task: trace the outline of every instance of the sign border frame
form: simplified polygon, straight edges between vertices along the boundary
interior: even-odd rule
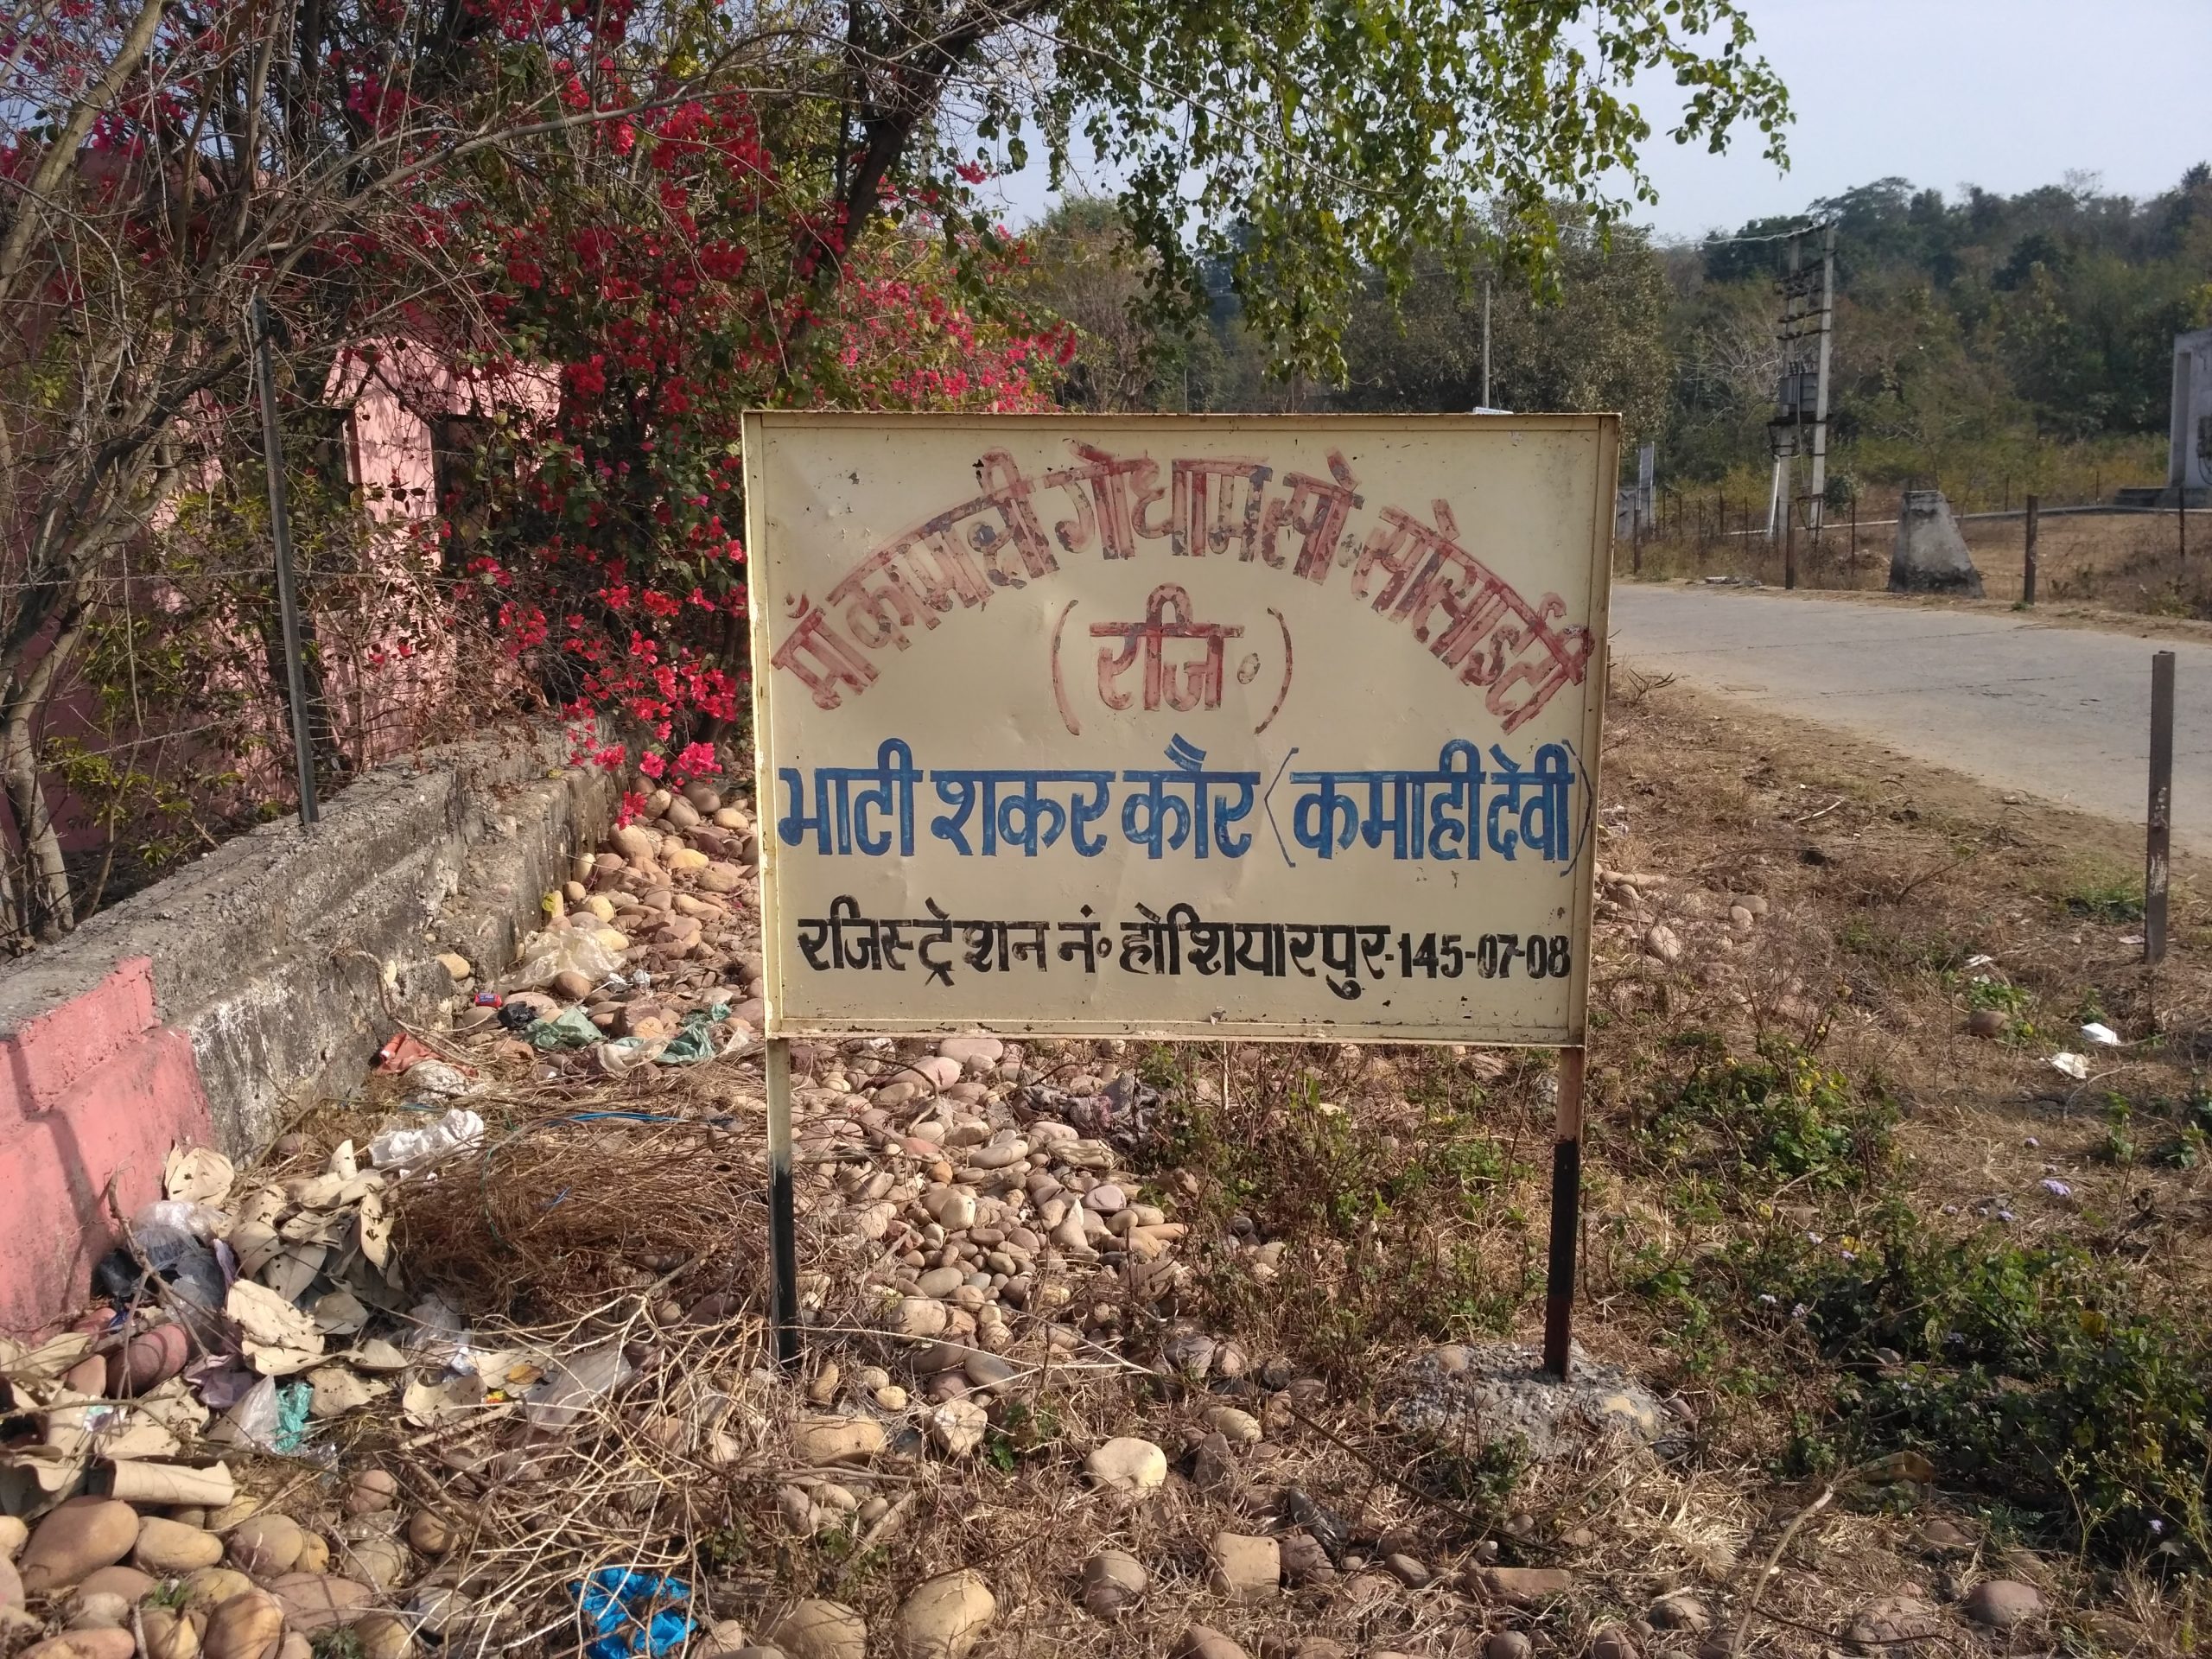
[[[1600,785],[1604,715],[1611,669],[1609,627],[1614,497],[1618,488],[1620,423],[1618,414],[1116,414],[874,412],[753,409],[742,413],[741,428],[745,519],[758,875],[764,965],[762,1035],[772,1039],[931,1034],[957,1029],[1042,1038],[1387,1043],[1574,1049],[1586,1044],[1596,855],[1594,832],[1585,876],[1574,882],[1569,935],[1577,944],[1567,995],[1568,1024],[1565,1033],[1499,1035],[1425,1026],[1394,1032],[1362,1025],[1350,1030],[1332,1022],[1096,1020],[984,1021],[958,1017],[892,1019],[860,1025],[791,1021],[779,1011],[784,956],[773,867],[782,852],[773,830],[777,761],[768,716],[772,621],[781,602],[766,560],[767,503],[760,460],[772,427],[970,429],[979,431],[1065,427],[1077,420],[1091,429],[1185,423],[1222,434],[1283,429],[1478,431],[1497,429],[1593,432],[1599,450],[1592,502],[1588,620],[1594,644],[1586,676],[1581,753],[1594,823]]]

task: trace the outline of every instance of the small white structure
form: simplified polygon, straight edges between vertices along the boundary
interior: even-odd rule
[[[1948,594],[1983,598],[1983,585],[1944,494],[1939,490],[1908,490],[1903,496],[1888,586],[1891,593]]]
[[[2190,506],[2206,504],[2212,496],[2212,327],[2176,336],[2174,346],[2168,493],[2188,491]]]

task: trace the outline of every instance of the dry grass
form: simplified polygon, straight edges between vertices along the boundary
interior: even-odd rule
[[[671,1272],[683,1274],[677,1290],[696,1300],[702,1279],[717,1269],[731,1282],[753,1276],[762,1258],[766,1224],[761,1156],[728,1129],[689,1123],[595,1118],[522,1121],[493,1135],[483,1156],[458,1166],[438,1182],[403,1186],[394,1238],[416,1282],[473,1315],[492,1313],[526,1320],[573,1314],[617,1291]]]

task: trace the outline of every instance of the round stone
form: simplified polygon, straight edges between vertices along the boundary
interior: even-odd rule
[[[1142,1564],[1131,1555],[1118,1550],[1103,1550],[1092,1556],[1084,1565],[1082,1578],[1082,1598],[1085,1609],[1095,1617],[1107,1620],[1118,1618],[1138,1602],[1148,1586],[1148,1574]]]
[[[1137,1437],[1117,1437],[1106,1441],[1089,1453],[1085,1461],[1086,1472],[1096,1484],[1107,1489],[1140,1495],[1159,1490],[1166,1483],[1168,1464],[1163,1450],[1153,1442]]]
[[[893,1647],[899,1659],[965,1659],[996,1614],[996,1600],[982,1574],[969,1568],[929,1580],[912,1592],[899,1608],[893,1624]]]
[[[2043,1615],[2044,1603],[2039,1592],[2029,1584],[2010,1580],[1990,1580],[1976,1585],[1965,1599],[1963,1611],[1968,1618],[1995,1630],[2011,1630]]]

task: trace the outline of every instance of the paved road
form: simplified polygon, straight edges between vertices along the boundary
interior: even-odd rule
[[[2139,824],[2145,811],[2151,656],[2160,647],[2177,652],[2175,836],[2178,846],[2212,855],[2212,645],[2144,639],[2113,632],[2041,625],[2022,615],[1944,611],[1865,599],[1788,598],[1737,590],[1623,583],[1612,591],[1613,650],[1629,667],[1676,674],[1684,683],[1746,699],[1772,711],[1842,728],[1912,757],[1965,772],[1993,785]]]

